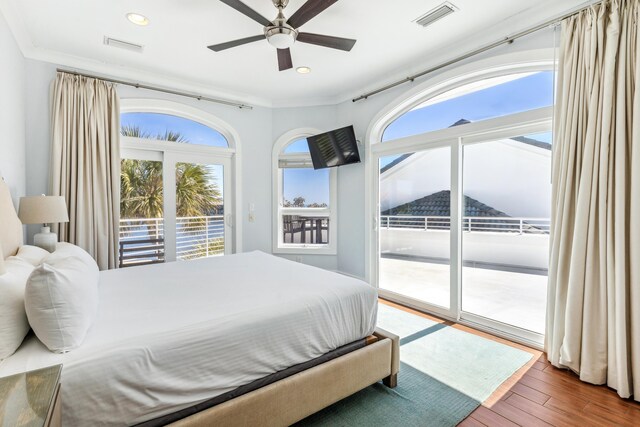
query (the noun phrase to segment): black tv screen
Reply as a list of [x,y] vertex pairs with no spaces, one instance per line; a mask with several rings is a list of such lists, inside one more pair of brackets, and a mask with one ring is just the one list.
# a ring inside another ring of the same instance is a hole
[[314,168],[315,169],[320,169],[361,162],[359,154],[353,126],[349,126],[317,135],[308,137],[307,140]]

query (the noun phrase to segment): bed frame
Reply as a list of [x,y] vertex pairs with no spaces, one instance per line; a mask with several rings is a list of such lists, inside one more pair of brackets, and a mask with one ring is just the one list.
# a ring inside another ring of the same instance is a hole
[[395,335],[378,328],[365,347],[276,382],[180,420],[169,425],[177,427],[232,426],[288,426],[381,380],[388,387],[394,388],[397,384],[397,376],[399,369],[399,338]]
[[[265,386],[170,424],[177,427],[215,426],[288,426],[316,412],[381,380],[388,387],[396,387],[399,368],[399,337],[381,329],[376,329],[374,335],[367,338],[367,345],[351,352]],[[23,229],[15,210],[7,185],[0,177],[0,242],[5,257],[14,255],[22,244],[23,238]]]

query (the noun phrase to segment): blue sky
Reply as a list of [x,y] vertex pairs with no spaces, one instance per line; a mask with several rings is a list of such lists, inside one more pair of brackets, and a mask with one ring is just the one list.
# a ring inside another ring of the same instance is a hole
[[200,123],[181,117],[156,113],[125,113],[121,115],[121,126],[138,126],[145,132],[153,134],[163,134],[168,130],[177,131],[192,144],[203,145],[218,147],[228,147],[228,143],[222,134],[215,130]]
[[[383,142],[398,138],[446,128],[461,119],[476,121],[553,105],[553,73],[548,71],[537,73],[501,84],[408,112],[389,125],[383,134]],[[193,144],[221,147],[227,147],[226,139],[218,132],[204,125],[181,117],[152,113],[126,113],[121,116],[122,125],[138,125],[144,130],[153,134],[162,134],[167,130],[178,131]],[[285,172],[284,197],[291,201],[298,196],[304,196],[307,203],[329,203],[329,170],[297,169],[290,169]],[[307,139],[301,139],[291,144],[285,149],[285,153],[308,152]],[[551,142],[551,133],[529,136],[547,142]],[[381,160],[381,168],[393,160],[398,156],[389,156]]]

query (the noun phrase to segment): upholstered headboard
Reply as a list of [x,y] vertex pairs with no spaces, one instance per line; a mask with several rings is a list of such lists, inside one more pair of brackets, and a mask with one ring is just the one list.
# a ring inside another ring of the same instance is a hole
[[0,180],[0,244],[4,257],[15,255],[20,246],[23,244],[23,230],[21,221],[19,219],[12,201],[9,189],[7,185],[1,177]]

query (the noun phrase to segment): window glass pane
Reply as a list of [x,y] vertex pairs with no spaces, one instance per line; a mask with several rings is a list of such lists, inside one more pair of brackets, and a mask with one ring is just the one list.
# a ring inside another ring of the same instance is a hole
[[119,263],[120,267],[155,263],[164,261],[163,178],[163,163],[159,161],[151,161],[128,159],[122,159],[121,164],[121,190],[119,240]]
[[407,297],[441,307],[450,308],[450,236],[451,150],[448,146],[395,156],[381,158],[379,181],[380,194],[379,249],[379,284],[381,288]]
[[308,144],[306,138],[304,138],[295,141],[286,146],[284,150],[284,153],[308,153],[309,151]]
[[551,199],[551,132],[533,135],[519,136],[464,146],[463,188],[465,213],[462,224],[462,310],[477,315],[544,335],[546,305]]
[[215,147],[228,147],[228,143],[225,137],[219,132],[209,127],[195,121],[181,117],[166,114],[134,112],[121,114],[121,134],[125,136],[163,140]]
[[283,207],[328,207],[330,198],[329,169],[324,169],[316,170],[307,168],[282,169],[283,183],[283,199],[282,203]]
[[387,127],[383,135],[382,142],[442,129],[471,122],[484,120],[553,105],[553,81],[554,75],[552,71],[516,74],[487,79],[460,87],[433,98],[420,105],[398,118]]
[[176,256],[178,260],[188,260],[223,255],[225,247],[225,239],[223,191],[224,166],[215,164],[177,163],[175,172],[176,176]]

